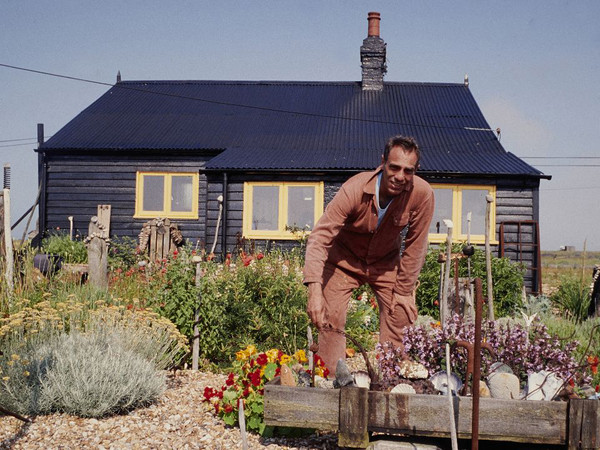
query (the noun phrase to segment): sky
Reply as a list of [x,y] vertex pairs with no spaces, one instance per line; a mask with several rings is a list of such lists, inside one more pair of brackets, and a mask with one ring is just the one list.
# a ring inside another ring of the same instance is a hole
[[[123,80],[252,80],[357,81],[361,79],[359,49],[367,31],[367,12],[381,12],[381,36],[387,44],[388,81],[461,83],[468,73],[471,91],[492,129],[500,128],[503,147],[553,178],[540,184],[540,229],[542,250],[556,250],[565,245],[600,252],[600,26],[600,0],[548,0],[460,1],[438,0],[373,1],[365,0],[184,1],[126,0],[0,0],[0,64],[112,84],[120,70]],[[106,86],[0,66],[0,163],[11,167],[11,215],[13,224],[34,203],[37,193],[37,123],[44,123],[46,140],[110,88]],[[20,238],[26,219],[15,231],[14,238]]]

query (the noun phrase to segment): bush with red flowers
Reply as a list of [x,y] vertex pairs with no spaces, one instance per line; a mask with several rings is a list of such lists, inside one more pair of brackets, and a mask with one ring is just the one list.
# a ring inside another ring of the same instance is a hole
[[[247,429],[263,435],[270,434],[272,430],[266,427],[264,421],[264,388],[265,384],[280,374],[281,367],[284,363],[290,367],[299,364],[304,366],[308,361],[304,350],[298,350],[292,355],[288,355],[277,349],[272,349],[265,352],[259,352],[254,345],[249,345],[243,350],[236,353],[236,361],[224,384],[221,388],[206,387],[204,391],[204,401],[212,405],[215,413],[221,417],[227,425],[233,426],[238,424],[239,408],[240,401],[243,402],[245,419]],[[314,368],[316,375],[327,377],[329,373],[321,358],[315,355]]]

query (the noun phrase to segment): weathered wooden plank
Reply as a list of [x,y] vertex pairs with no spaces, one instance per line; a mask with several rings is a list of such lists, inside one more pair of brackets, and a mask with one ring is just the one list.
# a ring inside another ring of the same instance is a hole
[[[480,412],[479,435],[480,439],[535,443],[558,444],[566,444],[567,402],[516,401],[481,398],[480,403]],[[442,396],[396,394],[377,392],[369,392],[369,430],[374,431],[404,433],[412,435],[450,437],[450,421],[447,415],[447,399]],[[467,397],[456,397],[455,402],[455,419],[459,438],[470,438],[471,432],[472,399]]]
[[568,434],[568,448],[573,450],[578,449],[595,449],[600,447],[600,410],[598,400],[578,399],[571,399],[569,403]]
[[340,390],[339,428],[338,441],[339,447],[366,448],[369,442],[368,425],[368,404],[369,390],[365,388],[351,387],[345,387]]
[[265,424],[273,426],[282,426],[304,428],[312,428],[327,431],[333,431],[338,430],[340,401],[340,390],[305,388],[267,385],[265,388],[264,407]]

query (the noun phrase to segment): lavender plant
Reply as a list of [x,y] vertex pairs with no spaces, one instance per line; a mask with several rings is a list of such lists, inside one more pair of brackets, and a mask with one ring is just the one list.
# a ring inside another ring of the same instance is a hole
[[[546,326],[539,319],[524,325],[513,321],[505,321],[488,322],[482,325],[482,336],[495,352],[496,359],[484,351],[482,358],[482,375],[488,375],[491,363],[495,360],[503,362],[512,368],[514,372],[524,384],[528,374],[545,369],[554,372],[564,381],[573,379],[578,384],[589,382],[589,376],[579,367],[574,355],[578,342],[573,340],[562,340],[557,336],[550,335]],[[458,341],[474,342],[474,323],[463,320],[460,316],[455,315],[442,327],[438,321],[406,328],[403,340],[404,350],[408,358],[420,362],[432,373],[442,370],[445,366],[445,343],[454,344]],[[397,378],[399,374],[398,362],[404,357],[402,351],[388,343],[377,346],[382,380]],[[464,378],[467,366],[467,355],[464,349],[452,345],[451,358],[453,369],[460,376]]]

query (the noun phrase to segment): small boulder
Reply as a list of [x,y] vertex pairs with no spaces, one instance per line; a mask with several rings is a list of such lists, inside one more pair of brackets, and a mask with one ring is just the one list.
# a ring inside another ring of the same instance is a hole
[[416,394],[416,391],[413,386],[403,383],[401,383],[392,388],[391,393],[414,394]]
[[515,375],[511,373],[496,373],[488,378],[489,388],[492,398],[505,399],[520,399],[520,385],[519,378]]
[[563,387],[564,383],[555,373],[543,370],[538,372],[529,374],[528,377],[527,389],[526,390],[527,394],[525,398],[528,400],[544,400],[549,401],[554,399]]
[[398,364],[399,370],[398,374],[404,378],[411,379],[426,379],[429,377],[429,373],[426,367],[420,363],[408,360],[404,360]]
[[333,380],[330,380],[317,375],[315,375],[314,379],[314,383],[316,388],[330,389],[334,389],[334,385]]
[[281,365],[280,377],[281,381],[281,385],[293,387],[296,386],[296,381],[292,371],[286,364],[282,364],[284,365]]

